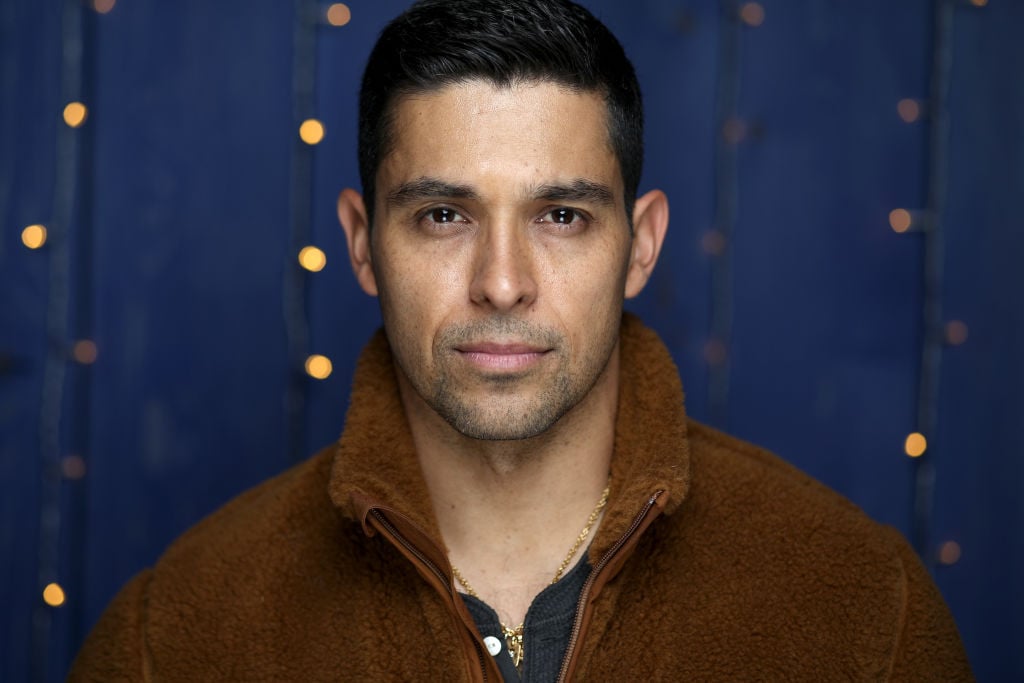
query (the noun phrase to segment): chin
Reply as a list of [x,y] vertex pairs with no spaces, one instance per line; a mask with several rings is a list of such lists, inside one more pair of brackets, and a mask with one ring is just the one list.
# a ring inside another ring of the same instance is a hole
[[525,409],[521,406],[517,409],[511,408],[504,411],[484,411],[464,405],[453,406],[442,402],[433,406],[436,412],[442,416],[451,427],[464,436],[483,441],[518,441],[530,439],[547,432],[569,409],[543,402]]

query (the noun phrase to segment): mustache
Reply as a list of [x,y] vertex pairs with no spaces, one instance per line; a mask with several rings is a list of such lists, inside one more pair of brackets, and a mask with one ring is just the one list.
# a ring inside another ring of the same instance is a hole
[[561,345],[563,337],[555,328],[535,324],[517,317],[503,316],[494,316],[479,320],[447,326],[437,335],[440,348],[450,348],[462,345],[485,342],[522,343],[538,347],[553,348]]

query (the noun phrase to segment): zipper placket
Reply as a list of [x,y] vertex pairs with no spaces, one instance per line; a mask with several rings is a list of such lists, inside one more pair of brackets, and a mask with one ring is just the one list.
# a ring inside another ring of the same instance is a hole
[[[450,599],[454,602],[455,597],[453,589],[447,577],[433,561],[425,555],[400,532],[387,518],[379,508],[371,508],[369,513],[394,540],[399,543],[414,556],[438,578],[440,584],[444,586]],[[480,645],[475,638],[472,638],[484,682],[488,682],[488,674],[485,659]],[[458,627],[465,628],[459,620]]]
[[665,491],[659,490],[652,495],[634,519],[627,531],[604,555],[591,572],[583,586],[577,606],[576,614],[569,642],[558,679],[559,683],[565,682],[570,663],[573,658],[583,624],[583,617],[587,600],[591,589],[599,575],[640,526],[659,497]]

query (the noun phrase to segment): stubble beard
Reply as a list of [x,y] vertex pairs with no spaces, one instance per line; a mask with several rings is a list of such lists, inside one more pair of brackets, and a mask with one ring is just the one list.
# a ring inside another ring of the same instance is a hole
[[446,422],[462,435],[474,439],[492,441],[524,440],[540,435],[549,429],[578,402],[579,398],[573,390],[571,381],[567,373],[559,371],[541,391],[532,399],[512,395],[490,401],[491,405],[468,401],[446,376],[439,377],[427,402]]
[[[473,439],[491,441],[509,441],[530,439],[544,434],[588,395],[606,369],[617,338],[612,332],[603,346],[589,349],[580,366],[573,368],[565,339],[555,330],[536,327],[518,318],[496,317],[468,325],[448,328],[439,336],[434,357],[439,371],[433,381],[419,382],[407,373],[414,387],[431,409],[462,435]],[[473,397],[448,361],[453,349],[463,342],[484,339],[512,337],[519,341],[553,349],[549,353],[555,354],[557,363],[553,370],[541,368],[527,373],[478,378],[472,381],[489,384],[494,397],[482,401]],[[544,373],[537,388],[537,372]]]

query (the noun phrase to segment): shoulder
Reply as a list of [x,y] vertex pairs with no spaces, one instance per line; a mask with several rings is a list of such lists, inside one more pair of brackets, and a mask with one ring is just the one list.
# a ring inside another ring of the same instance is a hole
[[333,510],[327,488],[331,465],[336,446],[324,449],[312,457],[240,494],[209,515],[187,531],[171,545],[160,560],[160,564],[182,561],[189,556],[201,555],[213,548],[222,556],[237,547],[248,552],[254,549],[252,545],[279,544],[283,539],[294,538],[295,533],[304,529],[314,530],[331,519]]
[[252,680],[269,674],[280,663],[273,655],[276,643],[299,647],[292,634],[302,631],[301,609],[288,609],[291,602],[318,604],[317,598],[337,564],[329,549],[344,548],[342,523],[326,492],[334,448],[330,448],[232,499],[179,537],[153,566],[136,577],[108,607],[83,649],[76,671],[85,679],[112,666],[131,675],[113,676],[108,680],[141,680],[145,672],[158,670],[168,679]]
[[[622,647],[660,653],[637,664],[636,678],[658,679],[668,672],[689,671],[704,679],[808,680],[811,671],[815,680],[970,680],[970,674],[954,623],[923,566],[899,532],[874,521],[847,499],[765,450],[689,420],[684,449],[689,451],[689,489],[677,508],[652,525],[636,549],[641,560],[629,564],[617,598],[618,618],[644,620],[642,643],[626,632],[612,636]],[[601,678],[621,677],[619,660],[600,660]]]
[[361,532],[357,525],[346,524],[328,496],[328,484],[335,446],[242,494],[220,508],[177,539],[152,568],[147,592],[148,632],[153,642],[180,643],[182,626],[190,625],[194,633],[218,633],[229,641],[236,634],[268,631],[267,614],[275,614],[281,628],[302,611],[288,605],[319,605],[323,591],[350,577]]
[[847,596],[868,585],[893,597],[901,591],[909,549],[900,532],[876,522],[845,497],[766,450],[690,420],[688,430],[691,459],[691,490],[682,510],[685,530],[699,535],[702,549],[732,557],[762,579],[796,584],[806,581],[816,593],[823,581],[849,582]]
[[[868,533],[889,537],[854,504],[844,497],[769,451],[689,419],[687,428],[691,457],[693,496],[697,504],[713,503],[722,513],[737,507],[749,511],[755,509],[766,516],[765,522],[778,521],[790,529],[799,522],[843,525],[846,529],[861,528]],[[748,524],[757,524],[757,519],[747,519]]]
[[863,620],[862,627],[870,630],[870,623],[884,623],[894,630],[900,620],[907,579],[907,562],[918,562],[899,533],[874,521],[849,500],[767,451],[692,421],[688,427],[691,456],[691,486],[689,495],[664,530],[677,562],[682,548],[696,571],[736,595],[744,595],[770,613],[785,614],[796,623],[803,617],[838,626],[837,619]]
[[386,566],[385,552],[369,541],[359,525],[347,520],[329,498],[329,483],[337,446],[333,446],[234,499],[180,537],[153,566],[146,589],[144,627],[147,654],[169,679],[240,680],[315,680],[332,667],[343,666],[342,655],[354,651],[351,640],[366,637],[367,631],[348,632],[343,629],[346,608],[369,616],[377,613],[370,588]]
[[917,571],[921,565],[899,531],[878,523],[843,496],[764,449],[691,421],[688,427],[691,456],[691,491],[682,508],[677,533],[693,539],[700,565],[715,573],[728,566],[734,589],[759,594],[758,600],[779,601],[775,608],[786,611],[796,604],[809,616],[865,619],[864,628],[874,619],[893,628],[900,622],[909,571]]
[[758,661],[781,680],[815,669],[826,679],[886,678],[897,671],[919,680],[933,680],[929,673],[946,666],[956,680],[970,678],[954,623],[922,564],[898,531],[873,521],[852,502],[767,451],[690,420],[687,428],[691,473],[689,494],[677,509],[656,528],[647,548],[642,585],[657,586],[663,607],[647,616],[673,624],[670,631],[689,633],[707,649],[731,648],[739,661]]
[[282,590],[281,579],[297,571],[301,577],[314,574],[317,567],[333,563],[332,550],[337,551],[344,536],[344,526],[328,495],[328,483],[336,446],[332,446],[234,498],[191,528],[171,544],[153,568],[149,591],[178,605],[186,604],[201,610],[213,598],[219,604],[225,602],[249,603],[262,592]]

